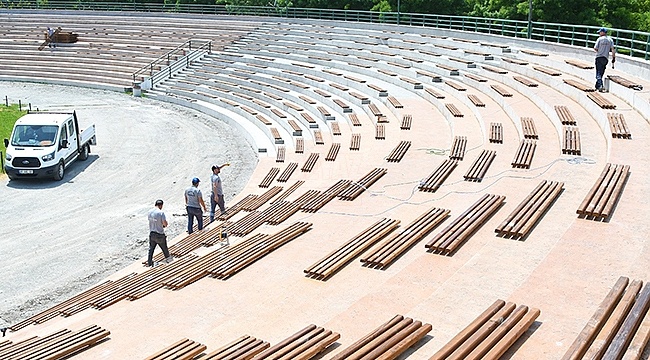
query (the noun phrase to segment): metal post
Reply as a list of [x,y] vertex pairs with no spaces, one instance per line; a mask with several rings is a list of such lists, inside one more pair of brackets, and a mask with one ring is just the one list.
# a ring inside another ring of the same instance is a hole
[[398,0],[397,3],[397,23],[399,26],[400,22],[400,11],[401,5],[400,7],[401,3],[400,0]]
[[8,101],[8,96],[5,96],[5,102],[7,108],[9,106]]
[[528,39],[531,39],[532,33],[532,0],[529,0],[529,4],[528,21],[528,31],[527,29],[528,35]]
[[18,102],[19,106],[19,111],[22,111],[22,104],[20,98]]

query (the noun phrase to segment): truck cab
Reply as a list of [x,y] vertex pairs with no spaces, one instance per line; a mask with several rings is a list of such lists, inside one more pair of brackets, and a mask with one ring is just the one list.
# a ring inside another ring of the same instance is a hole
[[4,139],[7,150],[5,160],[5,171],[10,179],[48,177],[59,180],[64,178],[66,168],[77,159],[86,160],[90,151],[90,145],[96,145],[95,130],[94,124],[83,130],[79,129],[76,113],[63,113],[37,112],[27,114],[16,121],[10,139]]

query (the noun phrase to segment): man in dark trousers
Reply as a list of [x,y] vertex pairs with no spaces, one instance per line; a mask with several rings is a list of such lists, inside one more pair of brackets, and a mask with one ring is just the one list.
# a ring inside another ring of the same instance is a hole
[[149,227],[150,231],[149,238],[149,248],[147,264],[149,267],[154,266],[153,259],[153,255],[156,245],[159,245],[165,257],[167,263],[171,262],[172,258],[169,253],[168,249],[166,236],[163,229],[169,225],[166,219],[165,214],[162,210],[163,204],[163,200],[158,199],[155,203],[155,208],[150,211],[148,215]]
[[607,36],[607,28],[602,28],[598,30],[599,37],[594,46],[594,50],[596,53],[595,65],[596,69],[596,82],[595,87],[598,91],[602,92],[606,91],[603,86],[603,79],[610,51],[612,55],[612,64],[614,64],[616,59],[615,60],[616,51],[612,39]]
[[225,204],[221,178],[219,176],[221,168],[231,165],[227,163],[220,166],[216,165],[212,165],[212,171],[213,173],[210,178],[211,182],[211,202],[210,217],[210,221],[213,222],[215,217],[215,210],[218,205],[221,214],[225,213]]
[[188,188],[185,192],[185,198],[186,208],[188,216],[188,234],[191,234],[193,231],[193,219],[196,217],[198,225],[198,230],[203,230],[203,211],[208,212],[202,196],[201,190],[198,188],[200,181],[198,178],[193,178],[192,182],[192,186]]

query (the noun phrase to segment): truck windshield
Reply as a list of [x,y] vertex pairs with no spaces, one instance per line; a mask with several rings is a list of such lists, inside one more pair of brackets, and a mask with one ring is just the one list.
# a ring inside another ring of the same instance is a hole
[[14,146],[41,147],[51,146],[54,145],[58,129],[58,126],[46,125],[17,125],[14,130],[11,143]]

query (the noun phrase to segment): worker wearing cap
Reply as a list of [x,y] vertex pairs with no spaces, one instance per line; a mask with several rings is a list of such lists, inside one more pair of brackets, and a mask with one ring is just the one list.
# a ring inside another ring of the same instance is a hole
[[599,37],[594,46],[594,50],[596,53],[595,65],[596,71],[596,82],[595,87],[598,91],[603,92],[605,91],[603,84],[603,79],[610,51],[612,55],[612,64],[614,64],[616,52],[612,39],[607,36],[607,28],[602,28],[598,30]]
[[215,211],[217,204],[220,210],[220,214],[223,214],[225,211],[225,204],[221,178],[219,176],[221,168],[230,165],[227,163],[220,166],[214,165],[212,167],[212,171],[213,173],[210,178],[211,182],[211,197],[210,222],[214,221],[215,215]]
[[166,219],[165,214],[162,210],[163,206],[163,200],[158,199],[155,203],[155,207],[149,212],[148,217],[150,231],[149,238],[149,249],[147,263],[148,266],[153,266],[153,254],[156,246],[159,245],[165,257],[166,262],[171,262],[172,258],[168,250],[167,239],[163,229],[169,225]]
[[197,178],[192,178],[192,186],[188,188],[185,192],[185,198],[186,208],[188,216],[188,232],[190,235],[193,231],[193,220],[196,216],[198,226],[198,230],[203,230],[203,211],[207,211],[206,206],[202,197],[202,193],[198,187],[200,180]]

